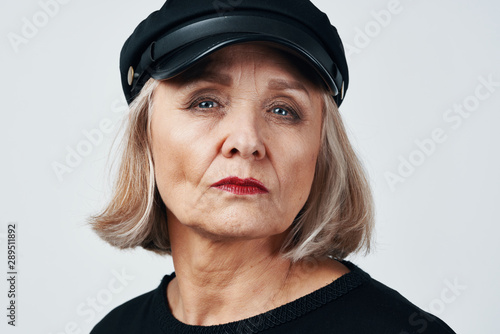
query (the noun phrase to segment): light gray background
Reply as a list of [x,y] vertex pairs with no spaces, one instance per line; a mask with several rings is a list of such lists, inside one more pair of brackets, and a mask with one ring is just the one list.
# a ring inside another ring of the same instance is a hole
[[[316,4],[328,14],[348,47],[351,83],[342,111],[351,139],[365,164],[372,182],[377,208],[377,250],[367,257],[350,258],[374,277],[397,290],[417,305],[438,315],[459,333],[499,333],[500,270],[498,264],[500,222],[496,211],[500,198],[499,117],[500,107],[500,28],[499,23],[500,3],[492,0],[418,0],[372,0],[348,1],[316,0]],[[41,3],[34,0],[2,2],[0,31],[2,115],[0,138],[2,158],[0,178],[0,268],[6,268],[6,228],[9,221],[18,223],[18,327],[6,326],[5,311],[1,311],[1,333],[87,333],[111,308],[156,287],[162,277],[173,270],[171,260],[141,250],[117,251],[98,239],[85,223],[85,218],[100,209],[109,193],[110,181],[106,173],[108,154],[125,112],[119,80],[118,59],[121,45],[140,21],[164,1],[96,0],[68,0],[44,23]],[[102,121],[114,124],[114,130],[94,145],[78,166],[58,179],[53,169],[53,162],[64,164],[68,150],[75,150],[86,140],[83,132],[98,128]],[[391,189],[386,179],[387,172],[397,173],[401,158],[419,158],[417,142],[430,138],[439,128],[445,138],[404,181]],[[15,50],[8,38],[14,34],[22,35],[23,19],[33,22],[34,15],[42,27]],[[467,102],[473,111],[459,123],[444,120],[448,109]],[[481,87],[481,77],[496,82],[489,97],[475,100],[476,88],[483,94],[489,92]],[[396,9],[384,26],[377,22],[375,14],[392,6]],[[7,307],[7,281],[2,277],[0,285],[0,310]],[[361,37],[360,31],[369,31],[369,42]]]

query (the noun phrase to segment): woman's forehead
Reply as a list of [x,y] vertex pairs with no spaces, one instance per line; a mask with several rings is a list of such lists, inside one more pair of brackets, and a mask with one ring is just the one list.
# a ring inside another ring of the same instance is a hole
[[265,67],[266,71],[272,71],[272,75],[278,75],[277,79],[294,79],[302,82],[307,81],[316,86],[320,86],[322,81],[312,66],[291,53],[263,43],[245,43],[225,47],[204,58],[178,76],[177,79],[182,81],[189,82],[199,79],[207,79],[211,81],[217,81],[224,84],[230,85],[235,67],[246,69],[245,64],[254,71],[260,69],[254,65],[268,64]]

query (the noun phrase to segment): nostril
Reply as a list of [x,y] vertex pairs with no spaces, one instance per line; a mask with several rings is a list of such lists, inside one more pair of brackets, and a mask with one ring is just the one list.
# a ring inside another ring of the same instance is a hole
[[263,143],[258,135],[250,134],[244,132],[242,133],[234,132],[229,134],[225,139],[221,149],[225,157],[230,158],[236,156],[240,156],[245,159],[251,158],[257,160],[262,159],[265,155],[265,148]]

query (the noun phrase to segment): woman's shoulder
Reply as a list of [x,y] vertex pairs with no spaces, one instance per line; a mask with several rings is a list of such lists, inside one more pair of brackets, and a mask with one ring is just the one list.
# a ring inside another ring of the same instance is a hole
[[90,334],[111,334],[118,333],[122,334],[147,332],[151,334],[162,333],[156,325],[157,321],[156,316],[159,309],[158,304],[162,302],[159,297],[159,291],[176,275],[173,274],[169,275],[165,275],[157,288],[138,296],[116,307],[112,310],[101,320],[95,325]]
[[[383,329],[379,333],[393,333],[397,334],[418,333],[428,334],[435,333],[454,333],[452,329],[448,326],[439,318],[421,309],[407,299],[397,291],[374,279],[367,273],[349,261],[341,262],[348,267],[350,272],[343,277],[348,282],[356,282],[357,287],[351,290],[338,299],[336,303],[329,303],[328,308],[333,309],[334,314],[344,314],[340,318],[351,322],[350,327],[356,321],[360,333],[364,332],[378,333],[377,329]],[[341,286],[343,282],[338,282]],[[335,285],[334,281],[331,286]]]

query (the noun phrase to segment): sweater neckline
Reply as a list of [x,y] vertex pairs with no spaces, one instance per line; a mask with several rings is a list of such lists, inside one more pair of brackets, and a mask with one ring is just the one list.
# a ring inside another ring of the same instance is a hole
[[189,325],[182,322],[173,316],[168,305],[166,290],[169,283],[175,276],[175,272],[169,275],[165,275],[161,283],[154,293],[153,302],[153,307],[156,317],[163,332],[167,333],[171,332],[183,334],[253,333],[259,332],[279,325],[301,317],[310,312],[346,294],[350,291],[358,287],[370,278],[368,274],[358,267],[349,261],[344,260],[339,261],[349,268],[350,272],[343,275],[335,280],[331,283],[313,292],[288,303],[266,312],[252,317],[228,323],[209,326],[203,326]]

